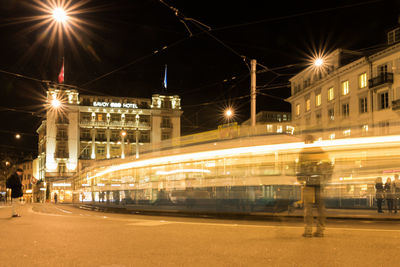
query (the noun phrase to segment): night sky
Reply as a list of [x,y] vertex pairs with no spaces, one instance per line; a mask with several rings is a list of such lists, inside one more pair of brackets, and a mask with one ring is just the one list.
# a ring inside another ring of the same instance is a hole
[[[40,16],[47,13],[34,7],[38,5],[39,0],[0,0],[0,114],[2,122],[0,128],[0,150],[37,151],[36,130],[44,113],[43,104],[46,90],[40,80],[56,81],[64,55],[65,61],[65,84],[77,85],[81,94],[90,94],[150,98],[153,93],[178,94],[182,100],[182,135],[213,129],[224,122],[222,115],[224,107],[231,105],[235,108],[236,119],[240,123],[250,117],[250,92],[249,60],[254,58],[262,65],[275,70],[257,75],[257,84],[260,90],[257,96],[257,110],[290,111],[290,105],[282,100],[290,95],[290,88],[286,87],[289,78],[307,66],[307,60],[314,51],[331,51],[338,48],[366,51],[383,48],[385,44],[385,31],[396,26],[400,12],[400,1],[226,1],[164,0],[167,4],[177,8],[180,12],[177,17],[172,10],[157,0],[91,0],[72,0],[72,4],[83,3],[71,17],[79,19],[78,26],[70,27],[76,36],[70,41],[64,31],[63,41],[57,39],[52,43],[49,35],[43,35],[48,24],[38,25]],[[166,93],[162,87],[165,64],[168,64],[168,87]],[[23,134],[20,140],[13,138],[16,132]],[[200,22],[210,27],[209,32]],[[18,74],[25,77],[17,77],[11,73]]]

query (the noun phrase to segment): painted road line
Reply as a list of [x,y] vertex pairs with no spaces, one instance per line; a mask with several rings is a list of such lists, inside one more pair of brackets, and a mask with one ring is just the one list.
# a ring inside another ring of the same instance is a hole
[[72,212],[65,210],[57,207],[55,208],[65,213],[72,214]]

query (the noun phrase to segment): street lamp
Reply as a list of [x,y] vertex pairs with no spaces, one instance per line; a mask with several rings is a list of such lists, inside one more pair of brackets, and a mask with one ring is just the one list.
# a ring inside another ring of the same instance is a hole
[[61,101],[56,98],[54,98],[51,102],[51,106],[56,109],[58,109],[61,105]]
[[139,142],[139,117],[140,119],[139,114],[136,114],[135,119],[136,127],[135,138],[136,148],[135,146],[136,152],[136,159],[140,158],[139,157],[139,146],[138,148]]
[[233,108],[229,107],[225,109],[224,114],[225,119],[228,121],[228,125],[229,123],[234,116],[235,115],[234,112]]
[[21,136],[18,132],[15,136],[16,139],[20,139],[21,137]]
[[323,58],[316,58],[314,61],[314,66],[319,67],[321,67],[324,63],[324,62]]
[[52,16],[55,21],[59,23],[65,23],[68,19],[67,12],[63,9],[64,8],[58,7],[54,9],[52,13]]

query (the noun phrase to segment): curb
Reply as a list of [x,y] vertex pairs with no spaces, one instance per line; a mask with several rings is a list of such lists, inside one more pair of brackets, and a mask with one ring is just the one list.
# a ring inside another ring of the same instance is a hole
[[[290,219],[303,220],[303,215],[299,214],[259,213],[237,213],[205,211],[190,211],[172,210],[150,209],[129,209],[125,207],[108,207],[85,204],[72,204],[73,207],[92,211],[112,213],[147,215],[160,216],[183,217],[209,218],[222,219],[268,220],[279,221],[283,219]],[[365,215],[333,215],[327,214],[326,218],[333,220],[357,220],[380,221],[400,221],[400,215],[395,217],[376,217]]]

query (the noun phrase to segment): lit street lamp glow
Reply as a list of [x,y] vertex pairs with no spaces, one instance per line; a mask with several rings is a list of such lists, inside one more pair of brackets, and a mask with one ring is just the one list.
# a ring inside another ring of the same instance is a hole
[[121,134],[122,137],[125,137],[126,135],[126,131],[122,131]]
[[314,65],[317,67],[319,67],[323,65],[324,64],[324,60],[321,58],[317,58],[316,60],[315,58]]
[[65,23],[67,21],[68,17],[66,11],[63,9],[58,7],[53,10],[53,14],[52,15],[54,20],[58,22],[59,23]]
[[57,99],[53,99],[51,102],[51,106],[54,108],[59,108],[61,106],[61,102]]
[[228,119],[232,117],[233,115],[233,110],[229,108],[229,110],[228,108],[225,112],[226,119],[227,117]]
[[15,136],[16,139],[20,139],[21,137],[21,135],[17,133]]

